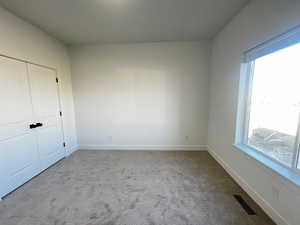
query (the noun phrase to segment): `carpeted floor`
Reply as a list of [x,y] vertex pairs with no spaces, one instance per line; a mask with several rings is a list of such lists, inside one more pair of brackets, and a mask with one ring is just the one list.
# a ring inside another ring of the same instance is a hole
[[[274,225],[271,221],[251,200],[207,152],[185,152],[117,151],[79,151],[47,170],[5,198],[0,204],[0,225],[7,225]],[[249,216],[234,198],[232,194],[241,194],[258,215]]]

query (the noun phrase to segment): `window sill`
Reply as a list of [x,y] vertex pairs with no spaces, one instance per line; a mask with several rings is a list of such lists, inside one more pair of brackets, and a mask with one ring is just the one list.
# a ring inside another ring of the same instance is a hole
[[287,180],[297,186],[300,187],[300,175],[295,172],[292,171],[279,164],[260,153],[247,146],[240,144],[234,144],[233,146],[244,153],[253,158],[257,161],[261,163],[266,167],[274,171]]

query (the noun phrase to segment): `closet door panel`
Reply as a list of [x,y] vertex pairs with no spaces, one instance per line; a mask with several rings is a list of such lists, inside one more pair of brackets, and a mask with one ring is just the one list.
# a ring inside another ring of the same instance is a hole
[[32,110],[31,106],[29,90],[27,74],[26,64],[21,62],[3,57],[0,57],[0,96],[1,108],[0,125],[4,125],[12,123],[16,123],[30,120],[32,117]]
[[15,60],[3,57],[0,57],[0,100],[1,104],[0,119],[0,197],[12,191],[37,174],[39,170],[39,165],[37,147],[37,141],[33,131],[28,127],[32,122],[32,106],[30,96],[26,64]]
[[61,118],[59,114],[59,110],[58,89],[56,81],[56,71],[46,68],[34,65],[28,64],[28,68],[30,81],[34,115],[35,117],[36,123],[40,123],[43,125],[35,129],[36,134],[37,132],[39,154],[41,160],[42,170],[47,168],[51,165],[65,156],[65,151],[63,145]]
[[62,143],[63,142],[59,132],[58,131],[57,126],[49,126],[51,127],[43,128],[39,129],[38,134],[38,145],[40,150],[40,154],[42,170],[47,168],[54,163],[64,157],[64,151]]
[[58,95],[57,90],[56,75],[56,71],[46,68],[30,64],[28,64],[28,68],[30,80],[32,98],[33,106],[33,110],[37,120],[43,119],[49,117],[56,117],[59,110]]
[[1,182],[4,186],[2,196],[12,191],[26,182],[39,173],[40,169],[37,152],[37,146],[35,136],[30,134],[26,134],[19,136],[15,137],[2,142],[0,147],[4,150],[0,152],[0,158],[4,159],[0,165],[0,170],[5,173],[3,183]]

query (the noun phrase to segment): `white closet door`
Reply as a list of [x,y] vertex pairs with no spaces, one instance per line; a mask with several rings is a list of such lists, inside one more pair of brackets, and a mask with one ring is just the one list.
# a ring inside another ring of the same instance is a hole
[[1,105],[0,116],[0,197],[2,197],[27,181],[39,172],[39,166],[37,146],[37,141],[33,130],[28,127],[33,121],[32,108],[28,80],[26,65],[25,63],[2,57],[0,57],[0,101]]
[[56,71],[46,68],[30,64],[28,64],[28,70],[31,89],[31,94],[32,98],[33,108],[35,123],[40,123],[41,126],[34,129],[34,132],[36,132],[38,141],[38,147],[41,164],[42,171],[65,156],[65,150],[63,146],[63,142],[62,127],[61,118],[59,112],[58,87],[56,81]]

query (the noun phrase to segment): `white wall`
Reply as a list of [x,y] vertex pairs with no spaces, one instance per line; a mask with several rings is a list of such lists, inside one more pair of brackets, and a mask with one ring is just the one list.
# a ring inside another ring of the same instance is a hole
[[70,66],[70,60],[66,49],[63,44],[48,36],[48,35],[37,28],[29,24],[18,18],[4,9],[0,7],[0,54],[3,55],[29,61],[34,63],[51,67],[57,69],[60,80],[60,88],[62,104],[64,128],[68,153],[75,149],[77,145],[74,111],[71,79]]
[[243,51],[255,46],[260,43],[293,27],[300,24],[300,1],[290,0],[258,0],[253,1],[240,12],[217,36],[213,42],[213,46],[211,63],[210,90],[210,108],[209,119],[208,144],[212,152],[228,170],[239,182],[260,204],[278,224],[300,225],[300,188],[289,182],[253,159],[233,147],[234,140],[240,70],[240,62]]
[[206,144],[207,125],[208,73],[208,66],[210,46],[210,42],[205,41],[201,42],[172,42],[106,45],[94,45],[71,48],[72,70],[72,75],[74,91],[78,139],[80,147],[86,149],[185,149],[198,149]]

